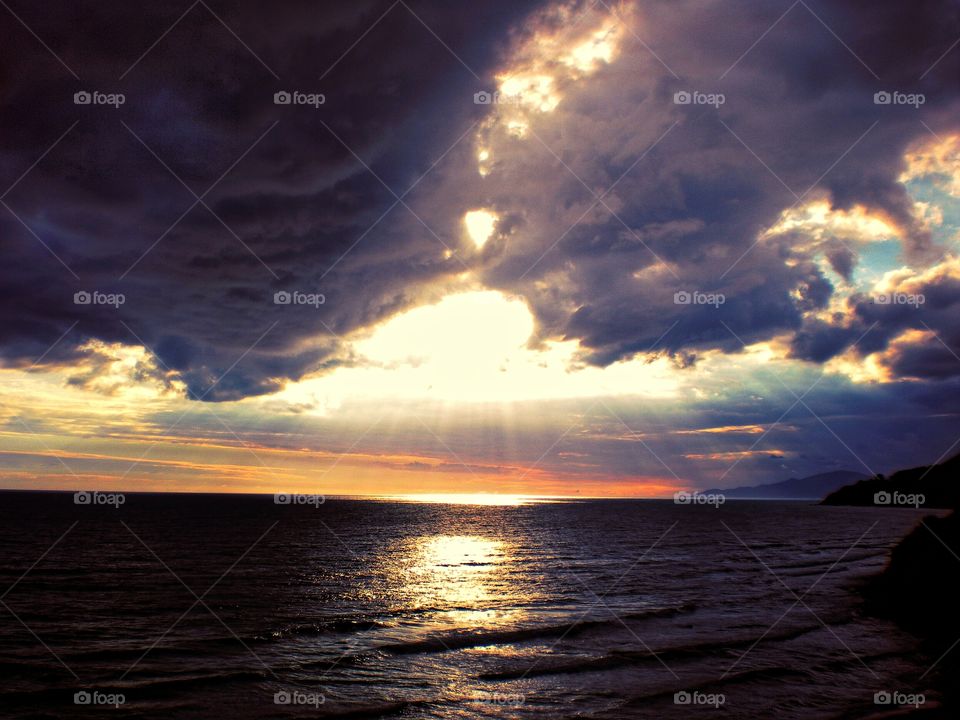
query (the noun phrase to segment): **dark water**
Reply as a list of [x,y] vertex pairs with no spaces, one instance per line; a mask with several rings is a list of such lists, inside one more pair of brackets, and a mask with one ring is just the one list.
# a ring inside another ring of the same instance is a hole
[[[14,717],[257,718],[316,716],[428,718],[864,717],[876,711],[875,691],[930,691],[919,678],[934,660],[918,653],[916,640],[886,622],[861,615],[856,583],[882,569],[889,549],[924,515],[910,510],[818,507],[799,503],[730,502],[718,509],[651,501],[604,501],[488,507],[329,499],[319,507],[275,505],[272,497],[127,495],[122,508],[77,506],[67,494],[0,493],[0,716]],[[722,708],[674,703],[681,690],[723,697]],[[90,705],[75,705],[74,694],[99,692]],[[117,709],[101,704],[119,692],[125,701]]]

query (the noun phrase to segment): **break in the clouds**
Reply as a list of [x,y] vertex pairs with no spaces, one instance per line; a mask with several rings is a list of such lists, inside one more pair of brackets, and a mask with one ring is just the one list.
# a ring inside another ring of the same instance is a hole
[[[334,384],[351,388],[398,382],[472,402],[629,395],[672,398],[666,435],[686,445],[697,428],[767,427],[776,421],[769,385],[757,392],[751,351],[788,376],[826,371],[834,378],[818,391],[819,409],[849,407],[857,417],[908,408],[914,418],[942,416],[957,397],[960,273],[957,257],[960,108],[960,7],[951,2],[650,2],[396,2],[173,5],[107,8],[94,2],[59,10],[12,4],[2,16],[5,41],[0,53],[0,167],[3,177],[0,356],[8,367],[51,372],[68,388],[112,396],[130,386],[150,387],[154,397],[227,402],[262,396],[283,414],[350,402],[316,400]],[[414,371],[441,342],[423,322],[378,355],[362,343],[393,319],[455,293],[493,290],[530,312],[525,355],[495,364],[513,383],[462,379],[473,370],[470,339],[484,333],[467,320],[446,334],[459,348],[432,384]],[[678,474],[711,484],[703,462],[732,460],[761,474],[773,459],[783,471],[817,470],[834,462],[801,449],[813,436],[798,431],[759,458],[740,431],[710,433],[711,448],[696,452],[665,444],[641,462],[621,454],[607,432],[574,436],[567,460],[594,452],[605,460],[588,475],[624,477],[641,465],[647,474]],[[712,393],[711,370],[725,359],[744,372],[720,396]],[[497,449],[475,444],[459,449],[478,468]],[[854,436],[893,431],[882,424],[846,430]],[[946,443],[942,433],[929,433],[929,452]],[[632,428],[650,417],[624,408]],[[462,393],[443,385],[461,370]]]

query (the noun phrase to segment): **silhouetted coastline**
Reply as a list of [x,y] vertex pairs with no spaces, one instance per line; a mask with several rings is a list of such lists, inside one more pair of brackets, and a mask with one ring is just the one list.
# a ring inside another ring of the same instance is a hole
[[960,462],[960,454],[941,464],[898,471],[889,478],[881,476],[861,481],[832,493],[823,500],[823,505],[917,506],[953,510],[947,517],[928,516],[894,548],[885,571],[864,586],[865,608],[868,613],[896,621],[899,625],[923,639],[925,648],[933,657],[940,658],[930,674],[943,693],[947,712],[953,712],[960,704],[957,681],[960,676],[960,655],[956,649],[960,636],[960,586],[957,580],[960,569],[960,520],[956,512],[960,498],[960,486],[957,479]]

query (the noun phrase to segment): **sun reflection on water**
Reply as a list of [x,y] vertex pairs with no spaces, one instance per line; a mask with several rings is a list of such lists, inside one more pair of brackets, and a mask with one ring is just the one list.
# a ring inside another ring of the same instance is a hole
[[494,598],[494,571],[504,560],[504,542],[473,536],[440,535],[420,539],[417,560],[413,574],[418,577],[421,592],[425,590],[445,605],[464,609],[468,608],[476,610],[479,605]]
[[408,603],[433,617],[426,625],[436,630],[476,631],[498,629],[515,624],[524,617],[529,593],[516,579],[512,544],[506,540],[478,535],[437,534],[420,536],[411,540],[406,552],[407,561],[402,571],[402,592]]

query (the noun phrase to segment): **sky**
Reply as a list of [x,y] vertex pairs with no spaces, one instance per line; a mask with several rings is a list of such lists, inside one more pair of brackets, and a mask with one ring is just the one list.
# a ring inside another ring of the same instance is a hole
[[960,5],[946,1],[674,0],[454,3],[420,0],[337,3],[159,2],[140,7],[79,1],[54,7],[2,0],[0,18],[0,481],[0,488],[357,494],[460,493],[665,497],[678,490],[761,484],[841,469],[873,474],[937,461],[960,451]]

